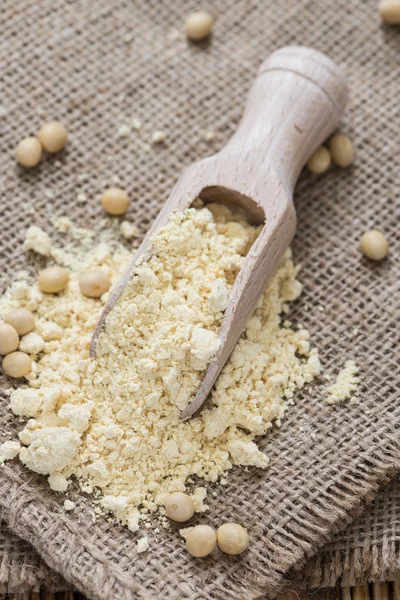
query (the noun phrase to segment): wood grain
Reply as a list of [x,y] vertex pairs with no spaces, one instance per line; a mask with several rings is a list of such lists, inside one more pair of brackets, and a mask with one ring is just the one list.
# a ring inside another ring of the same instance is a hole
[[368,585],[364,585],[362,586],[358,586],[353,588],[352,593],[352,600],[370,600],[370,597]]
[[393,600],[400,600],[400,581],[395,581],[397,582],[393,582]]
[[380,583],[374,583],[372,586],[372,590],[373,600],[387,600],[389,596],[389,589],[388,584],[387,582],[384,582]]

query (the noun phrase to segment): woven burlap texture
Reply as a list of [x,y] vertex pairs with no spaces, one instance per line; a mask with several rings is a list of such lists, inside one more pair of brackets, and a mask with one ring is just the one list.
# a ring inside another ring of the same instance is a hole
[[[46,563],[91,598],[214,598],[253,599],[265,594],[271,598],[298,566],[347,525],[400,466],[400,443],[397,430],[400,408],[396,406],[399,308],[395,298],[399,279],[396,193],[400,187],[396,158],[399,153],[399,33],[380,26],[374,2],[361,1],[274,3],[220,0],[211,4],[217,23],[211,43],[189,45],[181,34],[183,16],[196,5],[192,2],[145,2],[102,0],[93,3],[83,0],[4,0],[0,9],[3,35],[0,47],[1,78],[2,230],[0,249],[5,280],[18,268],[38,269],[32,258],[25,259],[21,246],[27,226],[34,221],[51,231],[49,218],[65,214],[84,226],[96,228],[102,215],[98,200],[99,192],[117,176],[134,201],[129,216],[145,232],[184,166],[222,146],[234,130],[259,63],[273,50],[285,44],[304,44],[321,49],[346,68],[352,94],[343,127],[355,140],[358,152],[357,166],[346,171],[335,169],[319,179],[304,173],[296,193],[299,224],[294,247],[296,260],[303,264],[304,293],[289,317],[310,329],[327,373],[335,374],[347,358],[355,358],[361,372],[360,405],[331,408],[323,405],[324,384],[303,391],[281,429],[268,436],[261,445],[272,459],[268,472],[235,470],[223,492],[210,497],[209,524],[233,519],[245,522],[253,538],[249,552],[237,559],[219,554],[198,562],[187,556],[174,529],[151,538],[149,552],[136,556],[136,536],[101,519],[94,523],[92,510],[77,496],[78,509],[67,515],[61,509],[62,501],[48,490],[41,479],[23,471],[18,464],[7,465],[1,472],[0,504],[2,515],[11,531],[34,546]],[[60,118],[72,133],[67,152],[58,157],[45,159],[38,169],[25,173],[15,165],[14,148],[21,137],[35,132],[43,119]],[[357,247],[360,232],[372,225],[386,230],[391,243],[391,259],[377,266],[361,258]],[[3,439],[11,438],[18,428],[3,396],[1,412]],[[118,138],[117,128],[135,117],[144,122],[140,133]],[[155,128],[165,130],[167,143],[154,148],[148,143]],[[216,140],[211,147],[202,138],[206,129],[216,130]],[[88,193],[87,205],[75,202],[79,190]]]
[[[397,476],[378,493],[375,499],[365,512],[314,557],[310,559],[300,573],[293,572],[293,579],[287,587],[294,590],[327,587],[333,587],[338,583],[343,586],[352,586],[371,581],[389,581],[398,579],[400,575],[400,528],[399,524],[400,486]],[[52,591],[71,589],[71,585],[47,566],[30,544],[12,534],[4,524],[0,529],[0,593],[19,593],[29,590],[39,590],[41,586]]]
[[322,549],[316,556],[309,560],[307,564],[300,574],[294,575],[294,589],[309,589],[334,586],[339,582],[341,586],[354,586],[363,584],[369,581],[392,581],[398,579],[400,575],[400,521],[399,517],[400,495],[400,486],[397,476],[378,493],[371,506],[344,531]]
[[0,526],[0,594],[20,594],[27,591],[38,591],[42,586],[52,591],[65,590],[70,589],[71,585],[66,582],[59,574],[49,568],[30,544],[15,535],[2,523]]

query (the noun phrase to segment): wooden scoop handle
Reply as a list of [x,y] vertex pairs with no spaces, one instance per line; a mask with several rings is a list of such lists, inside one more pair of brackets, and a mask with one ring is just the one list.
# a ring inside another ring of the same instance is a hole
[[[235,133],[221,153],[226,155],[238,152],[242,154],[250,153],[251,157],[261,168],[273,166],[279,178],[291,196],[301,169],[314,151],[321,144],[337,125],[347,100],[347,84],[342,70],[327,56],[316,50],[304,47],[289,46],[277,50],[264,61],[260,68],[256,79],[251,89],[242,119]],[[251,193],[245,192],[251,197]]]

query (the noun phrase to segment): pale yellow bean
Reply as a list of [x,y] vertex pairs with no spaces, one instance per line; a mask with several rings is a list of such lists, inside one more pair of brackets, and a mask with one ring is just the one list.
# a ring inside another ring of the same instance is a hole
[[360,240],[360,247],[364,255],[373,260],[382,260],[387,256],[389,248],[387,240],[385,236],[381,231],[377,230],[369,230],[363,234]]
[[203,557],[208,555],[213,551],[216,546],[216,534],[213,528],[207,525],[198,525],[189,531],[186,537],[186,549],[193,557]]
[[174,492],[169,494],[165,501],[165,507],[167,516],[171,519],[177,522],[184,522],[189,520],[193,516],[195,508],[193,501],[190,496],[182,492]]
[[17,332],[21,336],[26,334],[33,330],[35,322],[34,316],[29,310],[23,309],[15,309],[7,313],[4,319],[5,323],[10,324]]
[[58,152],[63,149],[66,143],[67,139],[67,131],[65,127],[60,122],[52,121],[44,124],[41,128],[38,134],[38,138],[43,147],[46,151],[50,153],[54,153]]
[[331,157],[330,153],[328,149],[323,147],[319,147],[313,154],[307,162],[307,166],[308,170],[315,174],[319,174],[323,173],[327,171],[331,163]]
[[57,266],[53,266],[55,267],[50,267],[40,272],[38,280],[39,287],[43,292],[50,293],[57,293],[65,289],[68,284],[70,277],[68,271],[64,268]]
[[249,544],[249,536],[246,530],[241,525],[234,523],[225,523],[218,528],[217,533],[217,542],[220,549],[224,552],[231,555],[236,555],[245,551]]
[[18,347],[19,343],[19,337],[17,331],[10,324],[4,323],[0,323],[0,355],[6,355],[10,353],[15,351]]
[[400,25],[400,0],[382,0],[379,5],[379,12],[382,20],[386,23],[393,25]]
[[208,37],[212,31],[213,23],[213,18],[208,12],[204,11],[197,11],[189,14],[185,21],[185,31],[186,35],[190,40],[195,41],[200,41]]
[[108,291],[111,285],[111,280],[108,274],[101,267],[95,267],[85,272],[80,276],[79,282],[81,293],[88,297],[98,298]]
[[346,136],[342,134],[336,134],[330,139],[329,144],[329,148],[333,162],[337,165],[343,167],[347,167],[351,165],[354,161],[355,157],[355,150],[353,142]]
[[40,141],[35,137],[26,137],[20,141],[17,147],[16,154],[17,161],[23,166],[28,167],[33,167],[37,165],[40,161],[42,156],[42,147]]
[[127,193],[123,190],[119,188],[113,187],[106,190],[103,194],[101,201],[103,207],[106,212],[112,215],[120,215],[124,214],[128,210],[130,202]]
[[17,351],[11,353],[4,357],[2,364],[5,374],[11,377],[16,378],[22,377],[28,374],[31,370],[32,362],[30,357],[24,352]]

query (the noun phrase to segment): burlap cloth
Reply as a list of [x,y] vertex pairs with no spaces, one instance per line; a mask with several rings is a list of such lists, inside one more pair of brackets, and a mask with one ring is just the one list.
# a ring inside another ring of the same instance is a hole
[[[289,582],[286,587],[293,590],[332,587],[338,583],[343,586],[351,586],[361,584],[371,580],[388,581],[397,579],[400,575],[400,524],[399,520],[400,486],[396,477],[379,492],[373,502],[362,515],[358,518],[343,532],[310,559],[300,573],[294,572],[288,575]],[[0,593],[19,593],[29,590],[38,590],[42,586],[52,591],[72,589],[71,585],[57,573],[49,568],[30,544],[10,532],[3,522],[0,527]]]
[[[398,232],[400,176],[398,161],[400,146],[399,118],[400,32],[380,25],[374,0],[253,2],[249,0],[219,0],[209,5],[216,18],[215,34],[209,44],[189,45],[181,33],[183,16],[198,5],[191,1],[77,0],[4,0],[0,6],[1,160],[1,253],[4,287],[16,268],[38,269],[32,257],[27,260],[21,248],[27,225],[38,222],[51,232],[50,217],[64,215],[87,227],[98,227],[102,215],[98,195],[116,176],[134,200],[129,216],[144,232],[162,204],[183,166],[221,147],[236,127],[251,82],[261,61],[274,49],[285,44],[306,44],[326,52],[346,69],[352,94],[342,129],[354,137],[358,154],[356,166],[347,170],[334,169],[320,178],[303,173],[296,195],[299,223],[294,249],[296,260],[303,264],[304,293],[289,317],[309,328],[327,373],[336,374],[347,358],[355,358],[362,376],[359,405],[324,406],[324,382],[298,394],[296,404],[280,430],[274,430],[261,444],[272,460],[267,472],[235,470],[226,486],[209,499],[208,523],[215,524],[232,519],[245,522],[253,539],[249,551],[239,559],[218,555],[196,562],[186,554],[175,532],[151,535],[149,552],[136,555],[137,536],[95,517],[84,499],[77,497],[78,508],[68,515],[61,510],[62,499],[49,491],[40,477],[24,472],[16,461],[0,470],[0,504],[2,517],[9,529],[3,530],[0,580],[21,587],[53,577],[27,545],[10,536],[9,530],[33,547],[47,564],[90,598],[243,599],[274,596],[319,549],[347,526],[400,467],[398,386],[399,378]],[[314,585],[331,584],[339,577],[350,583],[363,577],[396,575],[399,561],[400,517],[398,486],[394,483],[379,494],[372,509],[307,564],[306,581]],[[72,136],[66,153],[44,160],[39,168],[27,173],[15,165],[14,148],[21,137],[35,132],[42,120],[57,118],[66,123]],[[357,247],[360,232],[373,225],[384,230],[390,239],[391,259],[374,265],[361,257]],[[19,429],[4,397],[1,406],[2,439],[10,439]],[[117,129],[135,116],[143,121],[140,133],[118,138]],[[158,147],[148,145],[153,130],[164,129],[168,142]],[[207,129],[216,131],[216,141],[208,146],[202,136]],[[75,199],[79,191],[88,193],[88,202],[80,205]]]

